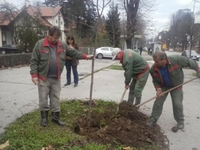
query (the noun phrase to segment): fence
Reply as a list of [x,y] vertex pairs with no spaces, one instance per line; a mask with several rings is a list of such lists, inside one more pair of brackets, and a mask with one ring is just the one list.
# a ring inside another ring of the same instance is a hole
[[[23,54],[19,53],[20,54],[10,54],[0,55],[0,68],[14,67],[15,66],[21,65],[25,65],[29,64],[31,57],[31,53],[27,53]],[[93,54],[94,48],[90,47],[81,47],[79,48],[80,52],[87,54]]]

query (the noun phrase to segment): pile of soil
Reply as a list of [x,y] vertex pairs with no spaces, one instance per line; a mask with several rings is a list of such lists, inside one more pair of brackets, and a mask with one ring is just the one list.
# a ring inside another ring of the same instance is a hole
[[138,111],[134,106],[124,100],[123,102],[119,104],[119,108],[117,112],[116,108],[108,108],[104,113],[100,113],[93,111],[89,114],[83,114],[75,123],[73,128],[75,133],[85,136],[88,142],[90,143],[94,142],[104,144],[109,144],[114,147],[119,144],[121,145],[139,148],[146,148],[155,144],[159,146],[161,150],[169,150],[169,142],[167,138],[163,133],[159,126],[157,125],[150,127],[146,125],[148,118],[146,115]]

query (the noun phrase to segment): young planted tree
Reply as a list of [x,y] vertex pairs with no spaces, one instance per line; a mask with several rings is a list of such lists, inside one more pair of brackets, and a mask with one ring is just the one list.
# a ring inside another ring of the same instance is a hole
[[[94,3],[93,0],[91,2],[91,3],[95,8],[97,11],[97,19],[96,24],[94,30],[95,28],[95,37],[94,52],[93,54],[95,57],[96,53],[96,49],[98,38],[99,31],[99,27],[100,23],[102,20],[101,20],[103,12],[105,8],[111,1],[112,0],[102,0],[101,7],[100,6],[99,0],[96,0]],[[87,118],[87,126],[90,127],[91,119],[91,112],[92,96],[93,92],[94,76],[94,62],[95,58],[93,58],[92,63],[91,78],[90,91],[89,106],[89,110]]]
[[110,44],[114,47],[119,47],[120,41],[120,20],[119,15],[120,15],[118,11],[118,6],[113,3],[110,5],[110,9],[108,13],[106,21],[106,26],[105,24],[107,34],[109,38]]

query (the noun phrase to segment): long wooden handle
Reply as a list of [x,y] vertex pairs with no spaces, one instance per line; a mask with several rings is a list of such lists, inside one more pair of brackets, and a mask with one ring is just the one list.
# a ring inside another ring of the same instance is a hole
[[122,102],[124,97],[127,90],[126,87],[125,89],[120,100],[120,104]]
[[[199,77],[196,77],[183,83],[172,88],[161,93],[161,94],[165,94],[179,87],[192,81],[198,78]],[[142,103],[135,106],[135,107],[139,107],[154,99],[158,97],[156,96],[155,96],[150,99]]]

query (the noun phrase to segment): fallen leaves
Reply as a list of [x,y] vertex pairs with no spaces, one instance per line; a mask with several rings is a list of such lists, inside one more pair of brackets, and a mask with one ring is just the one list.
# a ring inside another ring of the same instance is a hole
[[51,145],[46,146],[48,147],[43,147],[42,150],[53,150],[53,146]]
[[2,150],[7,147],[9,146],[9,140],[6,141],[6,142],[0,145],[0,150]]

